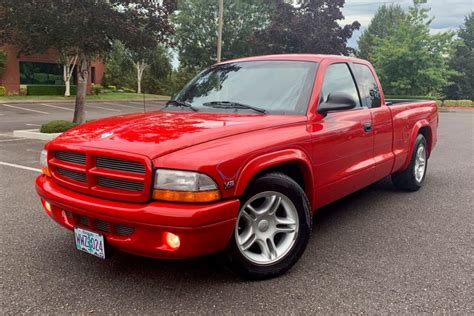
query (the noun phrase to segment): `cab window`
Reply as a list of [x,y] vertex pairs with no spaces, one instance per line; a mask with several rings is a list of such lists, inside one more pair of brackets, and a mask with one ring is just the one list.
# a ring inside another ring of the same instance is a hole
[[356,102],[358,108],[361,105],[357,89],[350,70],[346,63],[337,63],[329,66],[326,71],[322,88],[321,94],[321,98],[320,102],[326,102],[330,93],[338,92],[345,93],[353,97]]
[[369,67],[365,65],[361,64],[353,64],[354,74],[356,78],[361,96],[362,101],[362,105],[371,108],[381,107],[381,100],[379,88],[375,79]]

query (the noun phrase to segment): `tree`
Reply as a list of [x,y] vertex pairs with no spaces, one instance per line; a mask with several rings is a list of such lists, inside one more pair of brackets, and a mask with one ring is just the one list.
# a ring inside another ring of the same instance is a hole
[[[218,0],[184,0],[179,3],[179,9],[173,17],[173,22],[176,27],[175,41],[179,54],[180,63],[184,68],[191,69],[201,69],[215,63],[217,59],[216,49],[217,35]],[[262,28],[268,23],[267,6],[263,0],[226,0],[224,3],[224,19],[223,38],[222,59],[228,59],[247,56],[251,54],[251,48],[249,42],[255,31]]]
[[84,108],[89,66],[92,60],[105,56],[111,49],[111,44],[114,39],[133,39],[140,35],[142,30],[138,26],[137,20],[148,19],[152,16],[155,22],[160,21],[159,35],[154,27],[150,36],[155,35],[161,37],[172,32],[167,17],[173,5],[173,1],[139,1],[117,0],[83,0],[79,1],[59,0],[39,0],[29,1],[3,0],[0,5],[0,24],[3,28],[0,32],[0,45],[7,43],[15,45],[19,50],[19,54],[43,52],[50,48],[68,56],[78,55],[78,67],[76,105],[74,115],[74,123],[80,123],[84,122]]
[[346,1],[342,0],[313,0],[299,1],[297,5],[291,4],[283,0],[267,0],[271,4],[270,17],[270,21],[268,26],[256,32],[251,43],[254,48],[254,53],[259,54],[292,53],[309,53],[340,54],[347,55],[355,51],[347,45],[347,41],[352,35],[353,31],[359,29],[360,25],[357,21],[347,25],[340,26],[338,22],[344,19],[341,9]]
[[384,4],[378,8],[367,29],[360,35],[358,42],[358,50],[357,54],[360,58],[367,59],[371,53],[372,54],[376,39],[382,39],[392,35],[402,22],[406,20],[407,15],[399,4],[394,4],[386,5]]
[[129,55],[124,45],[119,41],[115,40],[112,45],[112,49],[107,55],[105,59],[105,72],[103,84],[108,85],[112,85],[123,88],[124,87],[131,88],[136,86],[136,80],[135,71]]
[[2,76],[5,70],[6,66],[6,61],[7,57],[6,53],[2,50],[0,50],[0,77]]
[[70,95],[70,84],[78,58],[78,54],[70,55],[65,54],[67,53],[60,53],[60,60],[63,65],[63,78],[65,85],[65,92],[64,96],[69,97]]
[[414,0],[414,5],[409,9],[407,18],[398,25],[391,35],[384,38],[375,38],[373,50],[369,57],[377,71],[384,88],[386,94],[425,95],[431,95],[438,96],[442,90],[448,83],[448,76],[454,72],[449,70],[446,56],[448,56],[452,45],[453,33],[449,32],[431,35],[428,28],[433,20],[428,18],[429,9],[421,7],[427,0]]
[[467,99],[474,100],[474,15],[472,12],[467,16],[465,18],[464,25],[459,29],[458,34],[459,39],[456,43],[452,56],[449,62],[451,69],[455,70],[457,74],[453,74],[450,78],[451,84],[446,88],[445,92],[448,98],[457,99]]

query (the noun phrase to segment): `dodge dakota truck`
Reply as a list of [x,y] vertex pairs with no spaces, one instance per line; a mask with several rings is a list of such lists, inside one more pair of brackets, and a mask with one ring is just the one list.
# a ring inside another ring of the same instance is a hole
[[438,115],[436,104],[431,101],[386,100],[374,69],[369,62],[355,58],[325,55],[291,54],[253,57],[222,62],[202,71],[159,111],[116,116],[89,122],[72,129],[46,144],[41,156],[42,174],[36,180],[36,188],[46,213],[56,222],[74,232],[75,248],[104,259],[115,249],[136,255],[165,259],[182,259],[214,253],[224,254],[232,268],[247,278],[269,278],[283,274],[293,266],[303,254],[309,240],[313,216],[319,208],[388,176],[399,190],[416,191],[423,185],[429,159],[437,140]]

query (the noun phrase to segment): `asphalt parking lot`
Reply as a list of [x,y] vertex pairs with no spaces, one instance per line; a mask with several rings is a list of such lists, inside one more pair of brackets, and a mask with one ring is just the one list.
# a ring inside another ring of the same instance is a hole
[[[243,281],[224,267],[216,255],[185,261],[163,261],[142,258],[120,253],[104,261],[75,250],[72,233],[59,227],[45,215],[34,189],[34,180],[37,175],[39,153],[45,142],[11,137],[12,129],[27,128],[57,117],[68,118],[73,112],[45,106],[13,105],[49,113],[45,114],[7,107],[0,105],[0,206],[1,314],[36,313],[56,313],[193,314],[212,313],[259,314],[312,313],[328,314],[353,313],[377,314],[384,313],[429,313],[474,314],[474,276],[474,111],[457,110],[451,113],[441,113],[438,145],[430,159],[425,186],[417,193],[396,192],[389,179],[385,179],[359,192],[320,210],[314,220],[313,234],[306,252],[300,261],[288,274],[276,279],[257,282]],[[93,103],[93,105],[122,111],[118,112],[88,107],[88,119],[142,110],[124,107],[140,104],[124,103],[120,106]],[[73,105],[54,104],[69,109]],[[22,169],[4,163],[28,167]]]

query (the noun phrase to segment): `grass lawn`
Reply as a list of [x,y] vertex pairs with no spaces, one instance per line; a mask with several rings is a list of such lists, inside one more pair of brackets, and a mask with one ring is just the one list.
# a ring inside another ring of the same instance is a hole
[[[75,101],[75,96],[68,97],[60,96],[0,96],[0,101],[43,101],[47,100],[70,101]],[[143,94],[131,93],[104,93],[106,94],[94,95],[88,95],[87,100],[142,100],[143,98]],[[168,96],[159,95],[151,94],[145,94],[145,99],[162,100],[168,100],[171,98]]]

